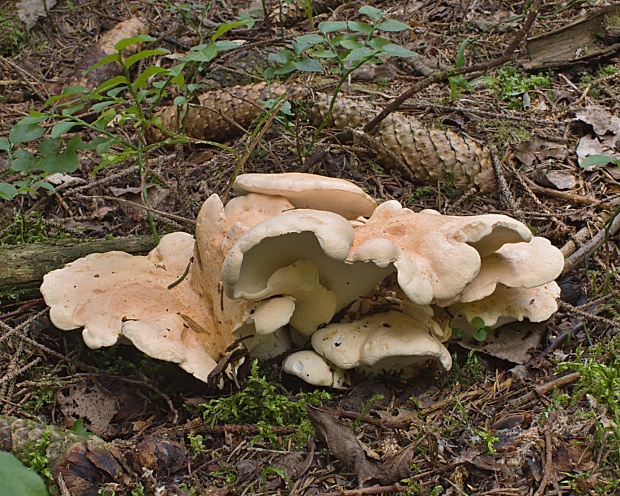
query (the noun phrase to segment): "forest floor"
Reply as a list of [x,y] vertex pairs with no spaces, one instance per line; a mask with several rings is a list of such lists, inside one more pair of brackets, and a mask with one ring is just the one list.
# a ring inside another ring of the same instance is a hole
[[[563,250],[568,264],[558,281],[562,290],[558,311],[543,325],[520,322],[506,342],[454,340],[447,344],[455,364],[448,373],[430,367],[413,379],[404,380],[396,374],[356,379],[350,389],[332,390],[312,387],[281,372],[281,359],[238,370],[237,385],[227,381],[223,391],[206,385],[172,364],[153,360],[126,344],[91,351],[83,343],[80,331],[58,331],[50,322],[45,301],[17,292],[8,284],[0,288],[0,448],[13,452],[44,477],[51,491],[58,494],[182,494],[195,495],[264,494],[353,495],[362,494],[503,495],[620,494],[620,362],[617,216],[620,206],[620,151],[620,69],[613,21],[608,23],[611,39],[600,55],[575,52],[570,60],[533,61],[533,38],[595,15],[612,2],[596,1],[542,2],[538,18],[509,61],[465,76],[486,78],[465,85],[457,76],[420,88],[400,108],[431,128],[456,131],[491,149],[499,187],[488,193],[459,189],[453,175],[432,183],[415,182],[400,167],[384,167],[358,147],[333,141],[334,132],[325,128],[308,156],[330,143],[310,172],[352,180],[377,200],[396,200],[417,211],[428,208],[452,215],[499,213],[512,216]],[[304,169],[297,152],[309,146],[314,130],[302,117],[268,121],[260,141],[247,136],[224,141],[240,156],[257,144],[238,171],[231,151],[192,143],[150,149],[146,166],[138,164],[136,153],[101,168],[102,156],[84,147],[75,153],[80,166],[70,171],[62,168],[74,156],[68,150],[55,169],[33,162],[39,141],[16,138],[15,125],[30,114],[49,111],[48,97],[57,94],[101,35],[126,19],[143,18],[153,39],[143,49],[168,49],[143,60],[132,69],[172,65],[221,26],[249,13],[258,20],[225,33],[221,40],[246,40],[246,44],[206,62],[192,76],[197,84],[247,51],[278,47],[315,30],[321,20],[363,20],[358,2],[347,3],[276,33],[265,28],[260,2],[250,5],[241,0],[219,0],[208,5],[146,0],[60,0],[46,9],[28,33],[16,16],[16,1],[0,1],[0,140],[7,144],[0,153],[0,254],[20,244],[90,241],[149,234],[193,230],[192,222],[210,193],[223,194],[235,172],[292,172]],[[406,31],[388,33],[395,42],[423,56],[419,59],[390,58],[389,69],[343,87],[342,92],[371,101],[379,108],[441,67],[466,67],[498,60],[523,26],[532,1],[385,1],[372,4],[389,18],[408,24]],[[142,139],[126,93],[119,93],[117,121],[107,126],[118,139],[137,144]],[[76,442],[62,428],[81,434],[94,433],[105,441],[99,451],[86,443],[70,456],[51,459],[49,432],[66,447]],[[312,417],[327,432],[328,446],[320,442],[307,417],[301,400],[323,405]],[[97,136],[95,128],[74,127],[62,139],[81,136],[85,142]],[[40,184],[51,170],[63,174],[54,193]],[[147,187],[153,218],[151,224],[140,204],[142,187]],[[609,157],[587,168],[579,165],[587,154]],[[316,74],[293,72],[294,81],[312,85]],[[60,119],[39,120],[47,134]],[[10,170],[6,147],[14,156]],[[21,9],[32,13],[34,1]],[[35,154],[14,155],[21,148]],[[68,173],[79,182],[66,183]]]

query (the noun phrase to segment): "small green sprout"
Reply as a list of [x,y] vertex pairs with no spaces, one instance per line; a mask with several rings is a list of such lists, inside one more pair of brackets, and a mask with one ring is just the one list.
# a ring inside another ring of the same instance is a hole
[[484,321],[481,317],[476,317],[472,319],[471,324],[475,329],[472,333],[472,336],[476,341],[481,342],[485,340],[492,331],[491,327],[486,325]]

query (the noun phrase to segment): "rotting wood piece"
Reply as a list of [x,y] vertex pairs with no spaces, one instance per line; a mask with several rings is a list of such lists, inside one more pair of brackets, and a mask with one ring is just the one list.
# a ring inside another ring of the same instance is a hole
[[616,4],[603,8],[576,22],[550,32],[526,40],[530,60],[525,62],[522,66],[529,71],[534,71],[565,68],[577,65],[586,65],[595,60],[612,56],[620,50],[620,5]]
[[122,251],[134,254],[146,254],[157,245],[152,236],[137,236],[128,238],[82,242],[75,240],[58,240],[53,242],[10,246],[0,246],[0,255],[2,259],[0,266],[0,292],[6,291],[20,294],[20,299],[39,296],[39,287],[44,275],[53,270],[61,268],[66,264],[91,253],[100,253],[114,251]]
[[61,477],[70,494],[75,496],[91,494],[96,494],[101,485],[107,483],[122,482],[130,473],[127,463],[117,449],[97,436],[84,437],[65,429],[32,421],[9,416],[0,416],[0,450],[10,452],[23,461],[27,459],[39,449],[44,450],[50,470],[56,482]]

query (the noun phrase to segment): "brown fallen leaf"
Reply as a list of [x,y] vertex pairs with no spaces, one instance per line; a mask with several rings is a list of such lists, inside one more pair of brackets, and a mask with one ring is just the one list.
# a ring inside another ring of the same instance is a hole
[[378,465],[367,458],[363,448],[351,430],[334,416],[312,405],[306,404],[306,410],[320,442],[326,446],[333,457],[337,459],[344,465],[346,469],[357,474],[358,480],[358,485],[361,487],[365,481],[371,479],[377,475],[377,469]]

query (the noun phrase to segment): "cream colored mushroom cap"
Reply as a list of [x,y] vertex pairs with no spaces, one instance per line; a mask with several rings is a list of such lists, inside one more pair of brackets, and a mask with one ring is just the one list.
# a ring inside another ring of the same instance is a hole
[[355,239],[348,257],[349,261],[372,261],[381,267],[392,262],[398,271],[398,283],[410,300],[419,305],[427,305],[436,300],[450,300],[460,294],[479,272],[481,265],[481,258],[494,252],[505,244],[532,240],[532,234],[525,225],[504,215],[485,215],[465,217],[447,216],[428,210],[417,213],[402,207],[397,201],[388,201],[378,206],[366,224],[355,228]]
[[480,272],[475,278],[465,289],[458,301],[467,302],[478,300],[490,295],[494,292],[498,284],[515,288],[519,287],[530,288],[543,285],[556,279],[562,272],[564,265],[564,258],[560,250],[553,246],[547,239],[540,237],[535,237],[528,243],[519,243],[505,244],[493,254],[483,258]]
[[452,363],[451,355],[441,342],[431,335],[429,328],[406,314],[393,311],[374,315],[349,323],[332,324],[316,331],[312,337],[312,346],[316,352],[335,365],[346,370],[356,367],[364,367],[375,372],[400,369],[432,359],[441,363],[444,368],[450,370]]
[[296,207],[301,208],[329,211],[340,215],[347,219],[354,219],[358,217],[371,215],[377,205],[375,201],[359,187],[346,180],[304,173],[283,173],[279,174],[245,174],[238,176],[233,186],[234,190],[240,195],[251,193],[258,193],[268,195],[276,195],[284,197]]
[[292,354],[287,357],[283,364],[283,371],[288,374],[295,375],[311,385],[339,388],[344,387],[346,380],[344,371],[332,365],[328,364],[324,358],[314,351],[310,350],[304,350]]
[[354,237],[353,227],[340,215],[325,211],[297,209],[285,212],[264,221],[245,232],[232,247],[222,267],[222,280],[226,294],[230,298],[242,298],[253,302],[271,296],[267,287],[269,279],[276,271],[302,260],[306,260],[314,264],[320,272],[319,281],[323,287],[333,292],[337,298],[337,310],[365,294],[387,275],[395,270],[392,266],[379,267],[372,263],[363,262],[354,264],[345,261]]
[[560,289],[557,283],[554,281],[547,284],[532,288],[511,288],[498,284],[493,294],[483,299],[467,303],[458,303],[448,307],[454,317],[450,326],[466,331],[470,331],[474,328],[470,324],[473,318],[480,317],[486,326],[497,327],[510,322],[520,321],[526,318],[532,322],[541,322],[547,320],[558,309],[557,300],[560,295]]

